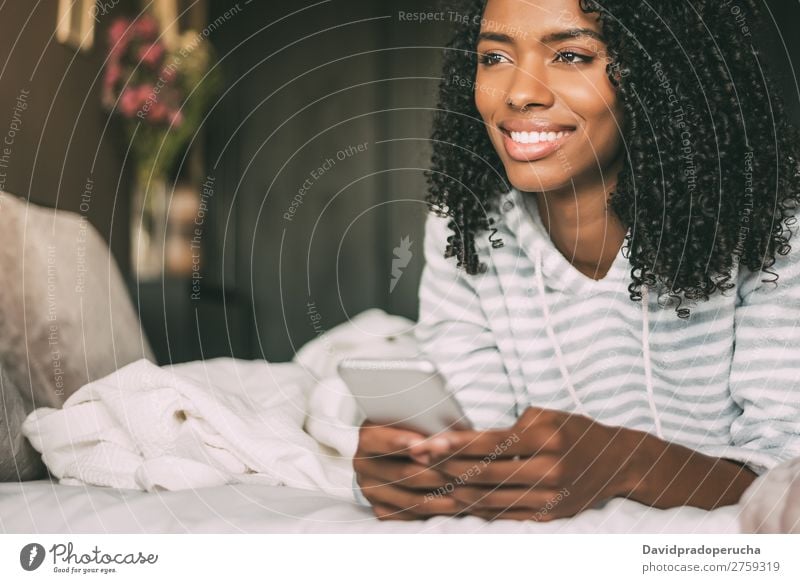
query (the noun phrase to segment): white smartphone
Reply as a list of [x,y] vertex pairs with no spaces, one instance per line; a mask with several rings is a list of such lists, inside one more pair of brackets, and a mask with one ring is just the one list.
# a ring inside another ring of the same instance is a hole
[[410,429],[425,435],[431,435],[450,429],[471,429],[472,425],[454,396],[447,388],[445,381],[432,362],[422,359],[401,359],[397,360],[375,359],[344,359],[338,363],[337,369],[340,376],[347,385],[367,419],[375,424],[396,426]]

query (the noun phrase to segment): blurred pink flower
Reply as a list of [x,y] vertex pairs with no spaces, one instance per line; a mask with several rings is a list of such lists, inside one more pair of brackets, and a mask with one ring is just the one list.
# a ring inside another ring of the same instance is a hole
[[147,119],[155,123],[163,123],[168,121],[170,113],[168,107],[162,103],[158,102],[154,102],[150,108],[147,114]]
[[119,43],[123,39],[130,24],[129,20],[125,18],[119,18],[113,22],[108,31],[108,41],[110,46],[113,47]]
[[110,61],[107,65],[105,72],[104,81],[104,87],[108,89],[113,88],[114,84],[120,79],[122,70],[120,64],[116,61]]
[[153,85],[149,84],[143,84],[138,87],[138,97],[140,106],[142,106],[149,100],[155,101],[158,100],[158,95],[155,94]]
[[143,64],[151,68],[155,68],[159,66],[165,54],[165,48],[163,44],[159,42],[154,42],[154,43],[142,45],[139,49],[138,58]]
[[159,25],[157,20],[150,14],[145,14],[134,22],[133,29],[136,35],[146,42],[151,42],[157,39],[159,32]]
[[122,92],[119,101],[118,108],[122,115],[129,118],[133,118],[139,108],[140,101],[138,88],[132,87],[126,87]]

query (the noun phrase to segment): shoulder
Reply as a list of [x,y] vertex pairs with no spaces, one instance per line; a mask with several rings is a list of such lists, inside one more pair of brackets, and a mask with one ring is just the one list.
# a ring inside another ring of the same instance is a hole
[[453,233],[449,226],[451,217],[447,216],[443,216],[432,210],[429,210],[425,219],[424,238],[424,247],[425,259],[429,262],[439,256],[444,261],[444,253],[448,244],[448,237]]
[[[507,227],[507,216],[514,208],[515,204],[522,204],[515,188],[509,192],[502,194],[486,205],[485,212],[488,229],[479,229],[475,236],[475,250],[482,261],[490,260],[491,256],[497,249],[505,246],[507,240],[514,238],[513,234]],[[433,210],[429,210],[425,219],[424,238],[424,246],[426,261],[431,260],[435,261],[440,257],[444,262],[444,254],[449,243],[449,238],[457,233],[450,227],[453,217]],[[454,257],[446,259],[455,266],[458,260]],[[503,241],[503,245],[496,245],[498,239]]]
[[441,235],[449,231],[449,222],[452,218],[449,216],[441,215],[437,212],[433,210],[428,210],[426,214],[425,223],[425,239],[433,238],[437,235]]
[[774,264],[766,271],[761,270],[752,271],[746,266],[740,264],[737,279],[737,291],[738,299],[742,300],[754,294],[771,293],[781,294],[790,291],[800,294],[800,219],[800,213],[796,209],[794,214],[782,220],[784,233],[788,239],[789,251],[782,254],[776,251]]

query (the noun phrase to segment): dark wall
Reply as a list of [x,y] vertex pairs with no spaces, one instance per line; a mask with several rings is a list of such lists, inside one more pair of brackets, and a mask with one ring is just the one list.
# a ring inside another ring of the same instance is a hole
[[[95,46],[88,54],[57,43],[54,37],[57,15],[57,0],[31,2],[17,1],[0,4],[0,140],[7,137],[19,96],[27,91],[27,109],[18,112],[17,131],[8,155],[8,167],[0,170],[5,173],[3,189],[43,205],[78,211],[88,184],[91,188],[88,207],[83,207],[89,220],[110,243],[114,254],[123,271],[128,269],[127,181],[120,179],[123,152],[113,143],[115,132],[107,126],[107,115],[100,109],[99,76],[103,61],[103,40],[107,17],[99,23]],[[122,10],[128,2],[121,2],[114,10]]]
[[800,37],[796,33],[796,29],[800,22],[800,2],[792,0],[771,0],[767,3],[768,9],[768,29],[761,34],[770,53],[766,63],[771,67],[773,77],[777,77],[781,85],[788,110],[800,126],[800,90],[798,78],[800,74]]
[[[249,307],[250,330],[252,354],[274,360],[286,360],[309,339],[373,306],[414,319],[417,315],[417,292],[422,263],[425,182],[422,172],[428,165],[430,123],[439,77],[441,47],[447,36],[442,22],[422,25],[398,21],[398,10],[430,10],[430,2],[333,1],[287,18],[312,2],[241,4],[243,11],[217,30],[214,38],[223,56],[230,92],[219,103],[210,127],[211,161],[220,160],[214,171],[219,178],[214,211],[218,224],[211,247],[225,251],[225,263],[206,275],[204,285],[222,287]],[[392,264],[403,238],[407,238],[410,258],[394,288],[390,291]],[[221,15],[232,3],[212,2],[212,14]]]

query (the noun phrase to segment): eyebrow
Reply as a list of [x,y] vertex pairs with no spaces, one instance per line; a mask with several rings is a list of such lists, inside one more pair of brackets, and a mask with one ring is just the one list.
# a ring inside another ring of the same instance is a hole
[[[553,32],[544,35],[540,40],[543,44],[551,43],[583,36],[587,36],[595,39],[601,42],[606,42],[601,34],[594,30],[586,28],[572,28]],[[515,40],[512,36],[504,33],[487,31],[479,34],[478,40],[486,40],[510,44],[514,44]]]

